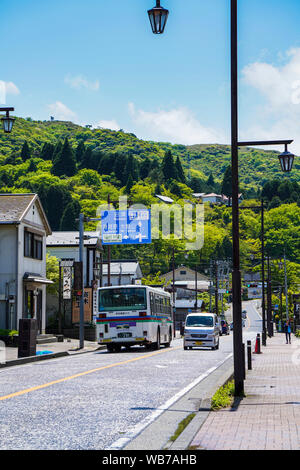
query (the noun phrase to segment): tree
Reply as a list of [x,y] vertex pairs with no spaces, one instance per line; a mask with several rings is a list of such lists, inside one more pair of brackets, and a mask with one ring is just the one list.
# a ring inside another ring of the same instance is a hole
[[82,169],[92,169],[92,150],[90,147],[86,147],[84,152],[82,156],[81,155],[81,160],[76,160],[79,161],[79,168]]
[[71,194],[63,185],[59,184],[55,184],[48,187],[44,187],[38,193],[47,216],[50,226],[53,231],[59,230],[60,220],[66,207],[72,200]]
[[212,173],[210,173],[210,176],[209,176],[206,184],[209,186],[213,188],[215,184],[215,183]]
[[169,188],[170,192],[180,198],[182,197],[182,192],[180,187],[177,181],[175,180],[173,180],[170,185]]
[[130,175],[132,175],[131,176],[134,182],[135,181],[138,179],[138,173],[136,165],[136,162],[132,154],[130,154],[127,159],[127,160],[124,171],[124,177],[127,182]]
[[48,285],[47,288],[47,293],[51,294],[58,295],[59,291],[59,260],[54,256],[50,256],[48,252],[46,255],[46,273],[47,279],[53,281],[53,284]]
[[66,207],[61,218],[59,230],[62,231],[77,231],[78,229],[78,221],[75,220],[79,218],[80,210],[81,210],[79,202],[76,200],[72,200]]
[[80,162],[82,162],[85,152],[85,146],[83,141],[81,140],[78,145],[76,149],[75,155],[76,159],[76,161],[79,165]]
[[279,207],[281,205],[281,201],[279,197],[278,196],[274,196],[268,206],[269,211],[271,209],[273,209]]
[[165,155],[162,163],[162,167],[161,167],[164,179],[166,181],[173,179],[177,179],[178,177],[176,168],[172,154],[170,150],[169,150],[165,152]]
[[97,170],[100,175],[109,175],[113,172],[114,162],[113,156],[110,154],[104,154],[99,162],[99,164]]
[[125,188],[126,195],[127,194],[129,195],[134,183],[133,180],[132,176],[130,174]]
[[22,147],[21,153],[21,157],[24,162],[30,159],[31,157],[31,153],[27,142],[26,139]]
[[28,173],[32,172],[36,172],[37,170],[37,166],[34,160],[35,159],[30,159],[30,162],[28,168]]
[[40,158],[47,161],[48,160],[52,160],[53,155],[54,151],[54,147],[52,144],[48,143],[44,143],[40,154]]
[[145,158],[141,164],[140,169],[140,177],[142,180],[147,178],[149,175],[151,167],[151,161],[147,158]]
[[70,177],[75,175],[76,171],[76,163],[74,154],[72,149],[69,143],[68,138],[66,138],[63,145],[62,149],[57,155],[54,160],[52,170],[52,174],[57,176],[61,176],[65,175]]
[[113,170],[117,179],[120,181],[123,186],[125,185],[128,179],[128,177],[126,181],[125,176],[125,168],[127,160],[127,158],[124,154],[120,153],[116,153],[115,156]]
[[186,180],[183,168],[181,162],[179,155],[176,160],[175,166],[177,171],[177,175],[178,181],[182,182],[180,183],[185,183],[186,181]]
[[221,190],[222,194],[228,197],[228,198],[232,198],[232,175],[231,166],[228,166],[224,174]]

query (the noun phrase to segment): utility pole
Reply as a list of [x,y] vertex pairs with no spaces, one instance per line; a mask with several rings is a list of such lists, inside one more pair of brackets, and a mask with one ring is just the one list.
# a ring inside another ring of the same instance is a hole
[[215,276],[215,312],[218,317],[219,315],[219,308],[218,304],[219,292],[219,287],[218,274],[219,264],[217,259],[215,262],[215,269],[216,267]]
[[175,248],[173,245],[172,252],[172,263],[173,281],[173,286],[172,290],[173,296],[173,327],[174,333],[173,331],[174,337],[175,339],[176,337],[176,317],[175,319],[176,313],[176,308],[175,304],[176,300],[175,289]]
[[[84,349],[84,281],[83,270],[82,268],[81,287],[80,310],[80,330],[79,334],[80,344],[80,349]],[[79,216],[79,260],[81,264],[82,267],[83,265],[83,260],[84,238],[84,214],[81,213]]]
[[212,284],[213,286],[212,281],[212,263],[210,260],[210,286],[209,293],[210,301],[209,312],[212,312]]
[[267,259],[268,265],[268,269],[267,288],[267,324],[268,336],[272,338],[272,324],[271,326],[272,318],[272,296],[271,279],[270,264],[270,260],[269,253]]
[[262,198],[261,200],[261,241],[262,271],[262,324],[262,346],[266,346],[266,318],[265,297],[265,260],[264,239],[264,202]]
[[197,300],[198,292],[198,280],[197,265],[196,263],[195,272],[195,312],[197,312],[198,304],[198,298]]
[[[107,247],[107,284],[110,288],[111,284],[111,247],[109,244]],[[110,202],[111,204],[110,194],[108,194],[107,202],[110,210]]]
[[286,252],[284,248],[284,267],[285,283],[285,287],[286,305],[286,319],[288,322],[289,318],[289,313],[288,296],[288,291],[287,274],[286,257]]

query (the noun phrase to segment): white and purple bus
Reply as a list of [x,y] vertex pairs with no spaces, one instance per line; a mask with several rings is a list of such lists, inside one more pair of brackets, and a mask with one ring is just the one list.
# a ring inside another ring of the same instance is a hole
[[162,343],[165,347],[169,347],[173,337],[173,327],[172,316],[171,295],[163,290],[146,286],[129,285],[125,286],[118,286],[99,288],[98,293],[97,338],[99,344],[106,345],[109,352],[119,352],[122,346],[129,348],[134,345],[144,345],[150,349],[159,349]]

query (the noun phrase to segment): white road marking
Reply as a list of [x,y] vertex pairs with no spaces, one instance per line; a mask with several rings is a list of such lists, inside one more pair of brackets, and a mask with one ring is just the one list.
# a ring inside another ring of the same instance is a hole
[[191,383],[186,387],[180,391],[161,406],[143,421],[139,423],[128,432],[126,436],[115,441],[107,450],[121,450],[130,442],[135,438],[147,427],[159,417],[163,413],[193,388],[217,369],[228,359],[234,355],[231,352],[225,359],[213,367],[197,378]]

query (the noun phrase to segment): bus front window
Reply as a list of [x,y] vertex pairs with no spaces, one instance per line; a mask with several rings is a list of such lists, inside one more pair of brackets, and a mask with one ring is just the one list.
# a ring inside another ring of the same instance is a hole
[[142,310],[147,309],[146,292],[145,288],[117,288],[113,289],[107,289],[99,291],[99,311],[119,311]]

